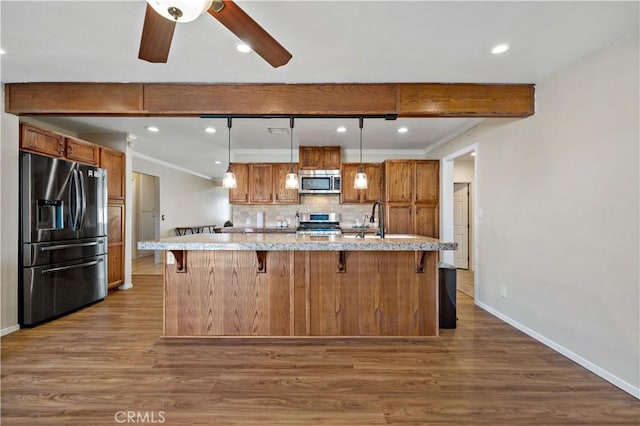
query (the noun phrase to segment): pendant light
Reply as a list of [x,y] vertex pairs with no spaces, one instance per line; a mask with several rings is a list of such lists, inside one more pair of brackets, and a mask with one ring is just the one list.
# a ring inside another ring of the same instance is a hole
[[368,189],[368,183],[367,176],[362,165],[362,148],[363,118],[361,117],[359,118],[360,138],[360,164],[357,170],[354,181],[354,189]]
[[298,178],[297,174],[293,171],[293,137],[294,119],[292,116],[290,119],[290,168],[288,174],[286,175],[285,188],[288,189],[298,189]]
[[237,183],[235,174],[231,171],[230,166],[231,162],[230,161],[230,152],[231,136],[232,118],[228,116],[227,120],[228,134],[228,170],[224,173],[223,178],[222,184],[223,188],[237,188]]

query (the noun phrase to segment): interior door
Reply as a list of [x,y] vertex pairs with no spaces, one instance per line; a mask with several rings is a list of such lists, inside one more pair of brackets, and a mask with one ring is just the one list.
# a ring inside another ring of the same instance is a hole
[[454,265],[456,268],[469,269],[469,183],[454,183],[454,240],[458,245],[458,249],[454,253]]

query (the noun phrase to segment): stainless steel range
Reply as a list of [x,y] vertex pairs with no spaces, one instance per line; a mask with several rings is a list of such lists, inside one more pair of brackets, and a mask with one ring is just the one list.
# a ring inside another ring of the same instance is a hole
[[297,235],[310,235],[314,236],[335,235],[339,235],[343,232],[340,227],[340,213],[302,213],[300,216],[300,221],[297,230]]

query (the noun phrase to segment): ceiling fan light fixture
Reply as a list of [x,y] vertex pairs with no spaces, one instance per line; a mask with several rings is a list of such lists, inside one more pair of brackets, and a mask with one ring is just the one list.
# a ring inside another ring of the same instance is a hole
[[244,43],[241,42],[236,44],[236,50],[242,53],[248,53],[252,51],[251,47],[248,45]]
[[148,4],[159,14],[169,20],[179,22],[181,23],[190,22],[194,20],[210,8],[213,0],[147,0]]

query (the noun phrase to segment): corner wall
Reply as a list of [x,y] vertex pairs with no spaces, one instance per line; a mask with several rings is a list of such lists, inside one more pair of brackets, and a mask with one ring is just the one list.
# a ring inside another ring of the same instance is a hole
[[[639,144],[640,137],[639,60],[639,43],[637,34],[603,50],[537,84],[536,93],[536,114],[526,119],[489,119],[427,155],[432,158],[441,158],[477,142],[478,209],[484,212],[478,220],[478,304],[640,399],[640,283],[639,262],[640,221]],[[507,298],[501,296],[501,287],[506,289]]]

